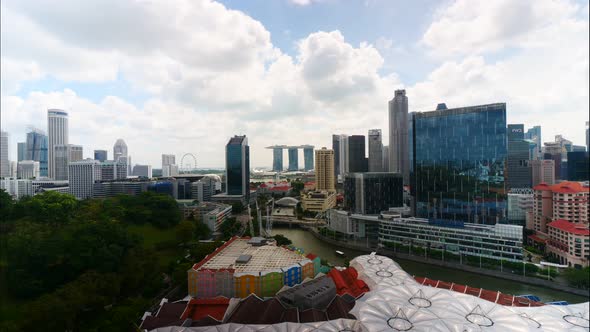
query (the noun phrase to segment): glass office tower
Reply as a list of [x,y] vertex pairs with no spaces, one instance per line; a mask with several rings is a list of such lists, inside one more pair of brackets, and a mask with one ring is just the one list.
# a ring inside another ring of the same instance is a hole
[[26,145],[25,152],[25,159],[30,160],[39,161],[40,165],[40,177],[48,177],[48,137],[45,133],[40,130],[35,129],[27,133]]
[[507,150],[506,125],[506,105],[502,103],[492,104],[411,114],[410,140],[411,144],[411,191],[414,198],[414,210],[417,216],[435,220],[447,221],[447,220],[487,224],[494,224],[504,219],[506,207],[504,173]]
[[226,146],[226,171],[227,169],[226,186],[228,195],[241,195],[249,199],[250,168],[249,167],[249,148],[246,136],[233,136]]

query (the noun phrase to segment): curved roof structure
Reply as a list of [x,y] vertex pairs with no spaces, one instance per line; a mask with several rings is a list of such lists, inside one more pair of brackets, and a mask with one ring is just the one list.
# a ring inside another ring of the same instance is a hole
[[219,175],[215,174],[205,174],[203,178],[209,178],[217,182],[221,182],[221,177]]
[[275,202],[276,205],[284,206],[288,206],[292,207],[296,206],[299,202],[298,200],[292,197],[283,197]]

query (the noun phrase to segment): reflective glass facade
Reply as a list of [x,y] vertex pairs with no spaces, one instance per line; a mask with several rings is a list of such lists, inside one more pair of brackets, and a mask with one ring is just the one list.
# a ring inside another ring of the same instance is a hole
[[297,171],[299,167],[298,166],[298,148],[294,147],[295,148],[289,148],[288,151],[288,155],[289,161],[288,170],[291,171]]
[[249,148],[246,136],[234,136],[228,143],[226,147],[226,169],[227,173],[226,186],[228,195],[242,195],[248,198],[249,194],[250,171],[249,170]]
[[40,132],[33,131],[28,133],[27,134],[25,157],[26,160],[30,160],[39,161],[40,165],[40,177],[48,177],[48,137]]
[[403,206],[403,179],[401,174],[397,173],[375,172],[368,172],[366,173],[350,173],[346,175],[344,183],[344,205],[351,213],[368,214],[378,214],[392,207],[399,207]]
[[475,223],[494,224],[504,219],[506,209],[504,171],[507,152],[506,123],[506,105],[503,103],[493,104],[411,114],[412,124],[410,129],[411,155],[411,189],[414,200],[414,208],[417,216],[437,220],[451,220]]
[[307,171],[312,170],[314,167],[314,152],[313,147],[305,147],[303,148],[304,158],[304,170]]

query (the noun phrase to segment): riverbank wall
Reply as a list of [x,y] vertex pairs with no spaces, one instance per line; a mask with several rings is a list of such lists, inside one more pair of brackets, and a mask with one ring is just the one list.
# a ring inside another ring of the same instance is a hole
[[577,295],[588,297],[590,296],[590,291],[571,287],[565,284],[553,281],[545,280],[533,277],[528,277],[494,270],[484,269],[472,266],[460,264],[453,262],[447,262],[435,259],[430,259],[420,256],[412,255],[396,252],[382,248],[368,248],[365,246],[331,239],[320,234],[315,228],[309,227],[301,227],[310,233],[315,237],[330,244],[357,251],[366,253],[377,252],[381,255],[394,258],[439,266],[498,278],[544,287]]

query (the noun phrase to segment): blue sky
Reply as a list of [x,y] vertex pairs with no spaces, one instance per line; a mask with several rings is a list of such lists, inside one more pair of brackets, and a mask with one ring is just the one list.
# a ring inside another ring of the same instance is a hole
[[16,142],[23,140],[28,124],[46,130],[46,109],[58,107],[70,112],[70,142],[84,145],[85,156],[91,157],[93,149],[110,149],[118,137],[126,140],[134,162],[159,166],[161,153],[196,153],[199,166],[223,166],[223,145],[234,134],[247,134],[251,145],[253,166],[271,166],[271,153],[263,147],[275,144],[330,146],[331,133],[366,134],[368,129],[381,128],[387,138],[387,103],[396,88],[406,88],[411,111],[432,110],[439,101],[453,107],[494,102],[507,102],[509,122],[543,126],[543,141],[550,141],[559,133],[578,144],[584,144],[584,122],[588,120],[588,1],[502,0],[403,1],[285,0],[222,1],[188,0],[142,2],[113,0],[44,2],[7,0],[2,2],[2,129],[11,134],[11,156],[16,156]]

